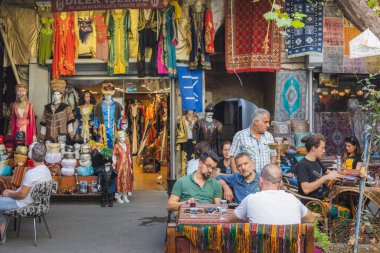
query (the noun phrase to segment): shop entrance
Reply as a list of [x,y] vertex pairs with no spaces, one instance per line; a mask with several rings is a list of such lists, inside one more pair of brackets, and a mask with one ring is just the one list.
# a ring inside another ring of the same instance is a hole
[[223,125],[222,140],[232,140],[235,133],[243,129],[248,128],[252,120],[252,115],[257,106],[253,103],[245,99],[237,98],[230,98],[222,101],[216,104],[215,107],[214,118],[220,121]]
[[170,132],[169,124],[170,120],[169,106],[170,102],[170,79],[141,79],[124,77],[127,79],[103,79],[99,78],[91,79],[86,79],[82,77],[67,79],[68,92],[66,94],[66,100],[74,109],[79,103],[79,99],[87,90],[93,95],[96,105],[103,100],[102,89],[102,83],[111,83],[115,85],[116,91],[112,98],[115,101],[121,104],[123,109],[122,116],[119,127],[127,132],[130,143],[133,167],[133,190],[165,190],[167,180],[170,152],[169,144]]

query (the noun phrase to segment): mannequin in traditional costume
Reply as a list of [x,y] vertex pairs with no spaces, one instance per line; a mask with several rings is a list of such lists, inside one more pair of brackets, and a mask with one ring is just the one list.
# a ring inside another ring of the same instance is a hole
[[97,47],[96,38],[96,29],[95,22],[93,22],[93,11],[79,11],[75,13],[75,29],[76,35],[78,39],[78,46],[77,55],[90,55],[94,58],[96,54],[96,45]]
[[79,140],[80,140],[84,143],[86,143],[92,139],[93,139],[94,135],[95,135],[94,130],[94,113],[95,99],[91,92],[87,90],[86,92],[85,90],[79,101],[79,105],[75,113],[75,117],[78,122],[78,124],[74,138],[74,139]]
[[114,147],[112,151],[113,157],[112,155],[113,165],[117,172],[117,181],[116,186],[117,190],[116,191],[115,198],[118,203],[129,203],[128,195],[132,195],[133,181],[132,166],[132,162],[130,150],[130,144],[128,139],[124,131],[118,131],[116,135],[118,142]]
[[143,150],[146,146],[148,146],[153,143],[156,137],[157,133],[156,129],[154,125],[154,124],[156,120],[156,98],[152,97],[151,103],[145,108],[145,122],[144,131],[141,140],[138,152],[138,156],[140,156]]
[[[190,55],[189,69],[195,69],[199,68],[206,69],[211,69],[210,59],[208,54],[206,53],[205,48],[206,43],[205,40],[205,17],[206,7],[201,0],[197,0],[194,4],[190,6],[190,11],[192,42],[192,47]],[[210,36],[212,34],[207,31],[206,35]],[[207,23],[210,27],[210,20],[207,20]]]
[[52,49],[53,31],[52,27],[54,20],[52,16],[51,17],[51,12],[47,12],[45,11],[39,15],[41,15],[41,21],[42,27],[39,35],[38,58],[37,62],[41,65],[45,65],[46,64],[46,60],[51,58],[52,54]]
[[186,168],[187,164],[188,161],[194,158],[194,137],[193,139],[194,126],[198,120],[198,116],[195,114],[194,110],[187,110],[183,115],[179,117],[178,121],[177,130],[177,144],[180,144],[181,156],[181,166],[182,168]]
[[197,143],[200,141],[206,141],[210,144],[213,151],[217,152],[217,154],[220,154],[221,135],[223,126],[221,122],[215,119],[213,119],[214,109],[214,105],[210,104],[206,107],[205,112],[206,115],[204,119],[197,120],[196,124],[194,126],[194,136]]
[[161,161],[165,161],[167,152],[168,129],[168,110],[167,105],[166,98],[162,98],[160,104],[160,108],[159,112],[160,118],[160,144],[160,153],[159,160]]
[[111,41],[110,46],[108,66],[108,75],[123,74],[127,74],[128,72],[129,61],[128,38],[130,31],[130,22],[129,11],[127,10],[116,9],[111,11],[109,16],[108,29],[110,35]]
[[111,207],[113,206],[114,187],[117,175],[117,174],[116,170],[111,167],[112,163],[110,159],[105,159],[105,163],[101,168],[100,172],[98,173],[98,177],[97,181],[98,183],[98,187],[100,186],[101,197],[100,202],[101,207],[105,207],[107,200],[108,202],[108,206]]
[[52,140],[56,143],[59,135],[73,134],[73,124],[75,120],[71,108],[68,104],[62,102],[62,98],[65,91],[66,86],[66,82],[63,80],[51,80],[51,88],[53,96],[52,98],[52,102],[46,105],[45,106],[43,115],[41,123],[41,136],[42,140]]
[[145,77],[145,52],[146,48],[151,48],[152,50],[149,67],[149,76],[157,76],[157,14],[156,10],[150,9],[139,9],[139,20],[138,24],[139,42],[137,60],[137,65],[138,77]]
[[60,76],[68,76],[75,75],[75,53],[77,49],[78,43],[77,38],[75,33],[74,16],[74,12],[56,12],[54,15],[54,33],[53,42],[54,48],[52,66],[52,75],[54,80],[60,79]]
[[105,15],[105,11],[96,11],[93,16],[93,20],[95,25],[96,31],[96,58],[106,61],[108,61],[108,56],[109,48],[107,36],[108,31],[107,30],[107,24],[105,20],[106,19]]
[[36,135],[36,126],[33,105],[28,101],[27,94],[28,89],[27,89],[26,85],[22,84],[18,84],[16,87],[16,102],[11,104],[9,107],[10,111],[9,110],[9,115],[11,122],[11,135],[13,139],[15,139],[16,133],[21,131],[25,133],[25,144],[29,145],[37,140]]
[[137,154],[138,150],[138,145],[141,138],[141,134],[143,123],[143,110],[137,100],[135,100],[134,103],[130,104],[128,108],[128,111],[127,118],[128,116],[129,133],[131,144],[132,142],[131,149],[131,153],[133,154]]
[[119,103],[114,101],[112,98],[115,92],[115,86],[111,83],[104,83],[102,87],[102,93],[104,96],[104,100],[98,104],[96,106],[94,110],[94,120],[95,126],[104,143],[108,148],[112,149],[114,144],[114,140],[116,129],[120,122],[122,116],[121,111],[122,113],[122,107]]

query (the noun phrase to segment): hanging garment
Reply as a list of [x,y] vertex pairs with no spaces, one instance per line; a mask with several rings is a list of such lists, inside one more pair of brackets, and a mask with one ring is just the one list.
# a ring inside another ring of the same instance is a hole
[[104,19],[105,19],[104,15],[100,14],[95,14],[93,17],[96,29],[96,58],[106,61],[108,61],[108,56],[109,48],[107,36],[107,24],[106,24]]
[[139,9],[139,21],[138,26],[139,40],[137,60],[137,65],[138,77],[143,77],[146,75],[145,70],[145,48],[152,48],[152,54],[150,59],[149,70],[149,76],[157,76],[157,15],[155,10],[145,10]]
[[131,29],[128,39],[129,57],[137,59],[138,49],[138,34],[139,14],[139,9],[129,9],[130,21],[131,24],[130,31]]
[[84,143],[86,143],[90,140],[91,140],[94,135],[93,129],[94,119],[94,106],[90,104],[87,108],[84,104],[80,106],[76,109],[75,113],[75,117],[78,123],[76,133]]
[[128,109],[128,113],[127,117],[128,117],[129,132],[129,136],[131,140],[132,146],[132,154],[136,154],[138,151],[138,144],[140,140],[141,136],[142,120],[143,116],[142,111],[139,105],[137,104],[131,104]]
[[176,28],[176,23],[174,17],[174,7],[169,5],[165,10],[161,11],[162,23],[162,27],[163,47],[162,45],[163,53],[163,57],[166,69],[168,70],[168,74],[171,78],[175,78],[177,76],[176,61],[176,45],[178,44]]
[[[52,75],[54,80],[60,79],[60,76],[68,76],[75,75],[75,53],[78,45],[77,39],[75,33],[74,16],[74,12],[69,12],[65,13],[54,13],[54,35],[53,40],[54,50],[52,66]],[[63,19],[61,16],[67,16]]]
[[39,37],[39,45],[38,60],[38,64],[42,65],[46,65],[46,60],[51,58],[52,54],[52,49],[53,31],[52,26],[54,21],[53,18],[46,17],[42,17],[41,20],[43,27],[40,32]]
[[178,45],[176,47],[176,59],[180,61],[189,61],[190,51],[191,53],[192,41],[190,26],[189,7],[188,5],[183,5],[182,10],[183,15],[182,18],[177,20],[178,41]]
[[80,11],[75,13],[75,25],[76,35],[78,39],[78,46],[77,55],[90,55],[95,58],[96,54],[96,29],[95,22],[93,22],[93,11]]
[[213,21],[213,16],[211,10],[207,8],[205,12],[205,49],[206,53],[212,54],[215,53],[214,41],[215,37],[215,33]]
[[206,69],[211,69],[211,65],[209,56],[205,50],[205,23],[204,25],[205,17],[205,11],[206,9],[204,5],[203,5],[201,10],[197,10],[196,5],[190,5],[190,17],[191,21],[190,23],[191,27],[192,43],[192,47],[190,55],[189,69],[195,69],[199,68]]
[[36,128],[35,117],[34,113],[33,106],[30,102],[26,101],[22,114],[20,114],[19,105],[17,102],[13,104],[11,104],[10,108],[12,109],[11,118],[12,130],[11,134],[13,139],[14,139],[17,131],[23,131],[25,134],[26,145],[28,145],[28,146],[34,142],[34,137],[36,137]]
[[124,144],[117,143],[114,147],[112,151],[114,158],[116,158],[116,166],[115,168],[117,172],[117,180],[116,184],[117,188],[116,192],[132,192],[133,185],[132,166],[131,158],[130,153],[130,145],[128,140],[128,138]]
[[109,21],[108,30],[110,34],[111,40],[109,55],[108,68],[108,74],[112,76],[116,74],[127,74],[128,72],[129,61],[128,40],[128,35],[130,31],[130,24],[129,11],[122,10],[120,13],[119,10],[113,10],[110,14]]
[[212,150],[218,154],[220,154],[219,150],[219,146],[221,139],[220,140],[221,137],[223,126],[221,122],[215,119],[214,119],[210,122],[205,119],[199,119],[194,126],[194,138],[197,142],[202,141],[208,141],[211,146]]

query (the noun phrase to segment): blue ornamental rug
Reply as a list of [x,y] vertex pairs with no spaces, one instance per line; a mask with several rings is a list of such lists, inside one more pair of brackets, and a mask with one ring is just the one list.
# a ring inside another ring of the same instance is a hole
[[276,73],[276,96],[275,121],[283,122],[292,119],[305,119],[306,114],[307,80],[307,75],[306,71],[299,70],[295,71],[290,71],[284,70]]
[[297,29],[290,27],[286,29],[287,36],[286,37],[286,47],[288,51],[288,57],[290,58],[313,54],[317,54],[322,52],[323,44],[323,0],[316,0],[311,3],[307,0],[285,0],[285,10],[291,18],[296,12],[308,15],[303,21],[306,27]]

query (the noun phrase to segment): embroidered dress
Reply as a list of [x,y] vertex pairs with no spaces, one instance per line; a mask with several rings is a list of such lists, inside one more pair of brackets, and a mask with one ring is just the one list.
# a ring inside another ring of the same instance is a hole
[[126,142],[122,144],[119,143],[115,145],[112,151],[113,156],[115,156],[116,160],[117,182],[116,184],[117,188],[116,192],[132,192],[133,185],[132,166],[130,152],[130,145],[128,140],[126,140]]
[[190,26],[189,7],[190,6],[183,6],[182,10],[183,16],[182,18],[178,20],[177,26],[178,36],[178,44],[176,47],[176,59],[182,61],[189,61],[190,51],[191,53],[192,41]]
[[[30,102],[26,101],[23,111],[19,110],[19,103],[15,103],[11,105],[12,110],[11,119],[12,129],[12,133],[11,131],[12,138],[15,138],[16,131],[23,131],[25,134],[26,138],[26,144],[29,145],[33,143],[34,142],[33,137],[37,136],[36,135],[36,128],[35,117],[34,113],[33,106]],[[22,114],[19,113],[22,112]]]
[[128,125],[130,126],[129,131],[129,135],[131,139],[132,145],[132,154],[136,154],[138,151],[138,144],[141,137],[143,113],[142,110],[138,104],[132,104],[128,109]]
[[39,47],[38,60],[38,64],[42,65],[46,65],[46,60],[51,58],[52,54],[52,46],[53,34],[52,25],[54,20],[51,18],[42,17],[41,20],[42,25],[44,26],[41,30],[39,36]]
[[95,14],[93,17],[95,23],[96,31],[96,58],[106,61],[108,61],[108,56],[109,48],[107,36],[107,25],[104,20],[104,16],[101,14]]
[[54,51],[52,65],[52,75],[54,80],[60,79],[60,76],[68,76],[75,75],[75,54],[77,47],[77,41],[75,33],[74,16],[74,12],[66,12],[66,18],[62,19],[60,13],[54,13],[54,35],[53,39]]
[[94,106],[92,105],[87,106],[83,105],[82,105],[77,108],[77,109],[75,113],[75,117],[78,122],[78,126],[76,132],[76,134],[80,136],[84,143],[87,143],[92,138],[93,134],[93,130],[92,126],[94,121]]
[[162,23],[163,49],[164,61],[167,71],[168,69],[168,74],[171,78],[175,78],[177,76],[176,61],[176,45],[178,44],[177,37],[174,7],[170,6],[161,12],[162,19],[163,25]]
[[128,42],[128,35],[130,31],[130,24],[129,11],[124,11],[124,9],[121,13],[117,13],[114,9],[111,13],[109,17],[109,23],[108,30],[110,34],[111,40],[109,56],[108,67],[108,74],[112,76],[116,74],[127,74],[128,72],[129,59]]
[[93,11],[80,11],[75,13],[75,23],[76,35],[79,40],[77,55],[90,55],[95,58],[96,52],[96,34],[95,30],[96,30],[95,24],[93,21]]
[[209,57],[205,50],[205,6],[202,6],[202,9],[198,12],[195,5],[191,5],[190,8],[191,27],[192,41],[192,47],[190,55],[189,69],[195,69],[199,68],[206,69],[211,69],[211,65]]
[[214,45],[215,29],[214,31],[213,17],[212,13],[210,9],[206,9],[205,14],[205,49],[206,53],[213,54],[215,51]]

